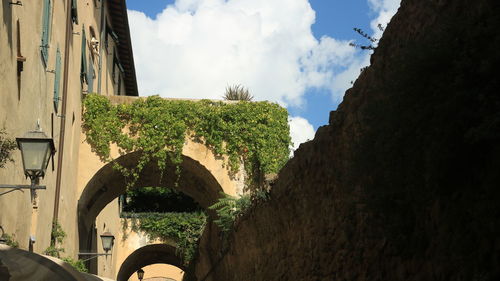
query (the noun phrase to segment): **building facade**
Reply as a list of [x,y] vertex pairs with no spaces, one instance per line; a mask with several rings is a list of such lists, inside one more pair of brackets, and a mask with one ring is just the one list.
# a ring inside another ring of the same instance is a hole
[[[125,0],[51,0],[25,1],[2,1],[0,8],[0,98],[0,125],[10,138],[20,137],[39,126],[47,136],[53,138],[57,151],[49,163],[46,174],[39,184],[47,186],[46,190],[38,190],[33,201],[29,190],[18,190],[0,196],[0,225],[3,231],[19,243],[20,248],[42,254],[51,244],[52,223],[57,221],[67,235],[60,247],[65,248],[61,255],[76,258],[78,253],[78,231],[77,206],[80,193],[78,189],[79,150],[83,140],[81,126],[82,100],[85,94],[93,92],[105,95],[137,96],[138,94]],[[0,170],[0,184],[30,184],[24,175],[20,152],[15,150],[12,154],[14,161]]]

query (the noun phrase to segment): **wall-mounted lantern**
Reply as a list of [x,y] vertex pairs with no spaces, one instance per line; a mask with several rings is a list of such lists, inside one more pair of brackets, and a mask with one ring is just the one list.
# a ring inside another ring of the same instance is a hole
[[103,248],[106,253],[111,250],[114,244],[114,240],[115,238],[110,232],[106,232],[100,235],[102,242]]
[[137,275],[139,280],[142,281],[144,277],[144,271],[142,268],[137,271]]
[[47,135],[38,128],[39,130],[27,132],[22,138],[16,138],[19,149],[20,149],[23,163],[23,167],[25,176],[30,178],[31,182],[31,185],[0,185],[0,188],[10,188],[13,189],[0,194],[0,196],[16,190],[29,189],[33,191],[37,189],[44,189],[47,187],[37,185],[40,177],[43,178],[50,159],[56,152],[53,140],[52,138],[47,137]]
[[112,254],[107,252],[113,248],[114,242],[115,237],[110,232],[106,232],[100,235],[102,242],[103,248],[105,252],[106,253],[88,253],[82,252],[77,255],[82,256],[93,256],[91,257],[83,260],[83,261],[87,261],[91,259],[95,258],[99,256],[107,256]]

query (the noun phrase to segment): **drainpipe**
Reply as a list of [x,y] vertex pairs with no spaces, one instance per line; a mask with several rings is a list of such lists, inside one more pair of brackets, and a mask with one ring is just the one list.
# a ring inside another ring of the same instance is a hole
[[59,206],[60,193],[62,176],[63,162],[64,148],[65,132],[65,128],[67,112],[68,81],[69,73],[69,55],[70,45],[72,38],[72,31],[71,8],[72,0],[68,0],[66,5],[67,9],[66,28],[65,42],[64,53],[64,70],[63,85],[62,102],[60,130],[58,150],[57,171],[56,184],[54,205],[53,222],[57,222],[58,218]]
[[97,93],[101,95],[101,84],[102,64],[102,56],[104,55],[104,51],[102,47],[103,47],[106,34],[106,27],[107,29],[105,18],[104,0],[101,0],[101,28],[99,53],[98,68],[99,66],[98,73],[98,82]]

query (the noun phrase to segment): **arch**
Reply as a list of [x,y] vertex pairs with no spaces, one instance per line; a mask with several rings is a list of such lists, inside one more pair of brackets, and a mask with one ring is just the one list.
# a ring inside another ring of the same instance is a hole
[[120,267],[117,277],[117,281],[126,281],[139,269],[148,265],[160,263],[169,264],[177,267],[186,272],[186,268],[182,262],[182,258],[176,253],[176,249],[174,246],[166,244],[153,244],[151,245],[147,245],[140,248],[135,251],[127,257]]
[[[175,166],[167,162],[167,168],[163,173],[163,177],[160,177],[161,172],[154,161],[146,165],[141,172],[135,188],[151,186],[157,186],[175,188],[180,191],[191,197],[204,208],[206,208],[215,202],[223,190],[221,186],[208,169],[192,158],[182,155],[181,172],[179,178],[175,173]],[[82,193],[78,202],[78,216],[79,242],[80,250],[86,250],[91,248],[92,227],[96,218],[106,205],[125,192],[127,183],[126,179],[121,173],[112,167],[113,163],[108,163],[96,172],[86,185]],[[131,168],[137,163],[140,156],[140,152],[133,152],[120,157],[116,160],[124,167]]]

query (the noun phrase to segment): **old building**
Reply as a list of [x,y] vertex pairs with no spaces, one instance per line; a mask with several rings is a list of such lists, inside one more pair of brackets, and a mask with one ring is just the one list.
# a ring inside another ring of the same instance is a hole
[[[39,181],[46,189],[36,191],[36,198],[32,201],[29,189],[11,191],[0,196],[0,225],[4,233],[11,235],[19,244],[20,248],[41,253],[50,246],[52,222],[58,221],[66,233],[64,241],[64,256],[77,257],[78,250],[77,204],[80,192],[77,187],[79,146],[83,143],[81,128],[82,99],[86,93],[94,92],[104,95],[138,96],[138,94],[125,0],[70,0],[64,1],[42,0],[38,1],[2,1],[0,8],[0,89],[0,125],[10,138],[20,137],[38,127],[48,136],[54,139],[56,152],[48,165],[45,177]],[[0,184],[30,184],[24,174],[20,151],[12,152],[14,161],[0,170]],[[0,194],[8,190],[0,188]]]

